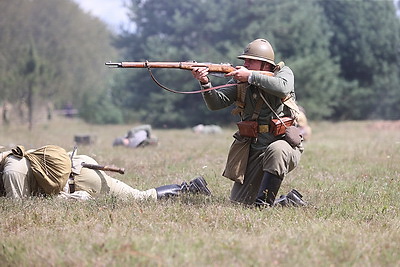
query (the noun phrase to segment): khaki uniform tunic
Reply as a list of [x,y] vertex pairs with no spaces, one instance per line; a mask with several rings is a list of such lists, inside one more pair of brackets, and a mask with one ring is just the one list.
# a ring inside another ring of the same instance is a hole
[[[277,176],[283,178],[298,165],[303,149],[302,144],[298,147],[294,148],[284,141],[281,136],[276,137],[271,133],[259,133],[257,138],[254,138],[250,147],[249,157],[243,183],[235,182],[232,188],[230,198],[233,202],[237,202],[247,204],[253,204],[256,198],[264,172],[268,172]],[[292,70],[286,66],[277,71],[273,77],[254,72],[252,74],[248,88],[246,92],[245,105],[242,117],[243,120],[250,120],[254,112],[257,100],[257,93],[260,89],[264,94],[265,98],[279,116],[288,115],[284,113],[284,106],[281,100],[290,94],[294,97],[294,76]],[[232,105],[237,99],[237,86],[230,86],[211,91],[203,92],[203,97],[207,107],[211,110],[218,110]],[[267,105],[263,103],[258,120],[259,125],[268,125],[274,116],[273,113]],[[210,88],[211,84],[203,85],[203,88]],[[232,80],[228,83],[236,83],[236,81]]]

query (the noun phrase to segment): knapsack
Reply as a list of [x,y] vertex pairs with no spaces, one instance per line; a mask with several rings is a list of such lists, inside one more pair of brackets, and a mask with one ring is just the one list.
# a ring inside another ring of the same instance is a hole
[[46,194],[58,194],[62,190],[66,183],[71,172],[71,161],[65,149],[55,145],[47,145],[35,150],[25,151],[24,146],[18,146],[14,149],[12,151],[15,156],[21,157],[23,156],[29,160],[34,177],[39,186],[43,189]]

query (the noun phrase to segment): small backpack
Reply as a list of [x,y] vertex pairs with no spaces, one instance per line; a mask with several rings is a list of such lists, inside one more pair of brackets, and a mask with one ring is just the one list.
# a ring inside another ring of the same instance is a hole
[[43,189],[46,194],[58,194],[62,190],[66,183],[71,172],[71,160],[64,148],[54,145],[47,145],[35,150],[25,151],[24,146],[18,146],[12,150],[14,156],[27,158],[29,160],[34,177],[39,186]]

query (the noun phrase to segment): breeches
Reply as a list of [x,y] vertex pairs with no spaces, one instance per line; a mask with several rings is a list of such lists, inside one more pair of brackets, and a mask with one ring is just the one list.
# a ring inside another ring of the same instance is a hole
[[297,166],[300,160],[302,152],[300,149],[291,147],[285,140],[277,140],[269,145],[265,150],[254,148],[250,148],[249,158],[244,178],[243,184],[236,182],[234,184],[231,191],[231,201],[246,204],[253,204],[256,198],[264,172],[268,172],[283,179],[285,176]]
[[[82,190],[87,192],[94,197],[101,195],[109,194],[124,198],[145,199],[152,198],[156,199],[157,195],[155,189],[151,189],[143,191],[133,188],[125,183],[121,181],[109,176],[103,171],[86,168],[82,168],[79,174],[74,176],[76,190]],[[77,159],[89,164],[98,164],[94,159],[85,155],[78,155],[74,156],[74,160]]]

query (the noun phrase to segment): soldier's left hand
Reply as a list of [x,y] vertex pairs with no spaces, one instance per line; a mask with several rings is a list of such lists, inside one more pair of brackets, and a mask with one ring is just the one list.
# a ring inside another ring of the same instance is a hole
[[249,77],[251,73],[251,71],[246,68],[242,66],[238,66],[236,70],[229,73],[224,76],[228,77],[231,76],[236,80],[242,82],[247,82]]

